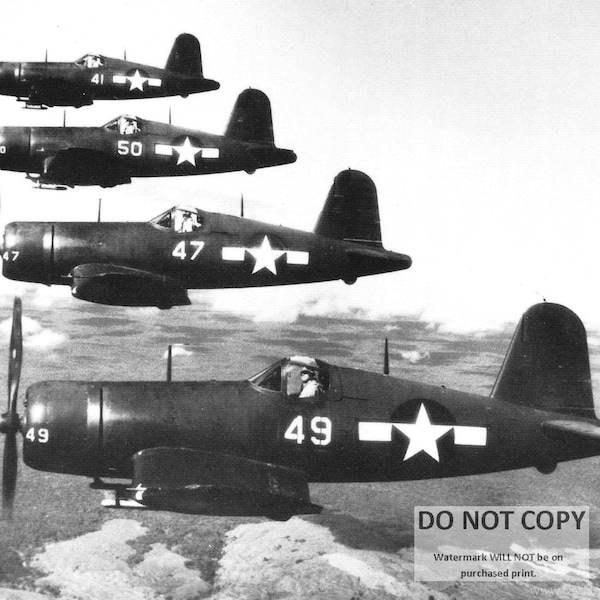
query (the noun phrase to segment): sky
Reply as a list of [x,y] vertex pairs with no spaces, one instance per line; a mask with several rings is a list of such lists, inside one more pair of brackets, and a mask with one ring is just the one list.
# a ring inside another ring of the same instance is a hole
[[[600,330],[600,288],[597,274],[600,183],[600,36],[600,4],[592,1],[443,1],[289,0],[105,2],[93,9],[60,0],[51,3],[22,0],[2,3],[1,61],[44,60],[73,60],[90,51],[121,58],[163,67],[175,37],[182,32],[194,33],[201,41],[205,76],[221,82],[220,90],[187,98],[96,103],[91,107],[65,110],[67,125],[101,125],[122,112],[166,122],[171,107],[173,123],[212,133],[223,133],[237,95],[248,86],[261,89],[271,98],[276,144],[297,152],[296,164],[246,173],[140,180],[108,191],[95,187],[58,192],[36,190],[21,174],[0,172],[1,224],[16,220],[95,220],[100,196],[105,220],[147,220],[178,202],[236,215],[242,193],[248,217],[308,230],[313,228],[335,174],[351,166],[370,175],[378,189],[384,246],[411,256],[414,264],[408,271],[361,279],[352,287],[339,282],[258,290],[194,292],[190,296],[219,310],[245,315],[259,321],[292,321],[300,315],[352,315],[367,319],[409,315],[450,331],[467,333],[497,329],[516,321],[528,306],[546,299],[575,309],[589,329]],[[11,97],[0,98],[2,125],[61,125],[64,110],[27,111]],[[73,302],[68,290],[19,285],[2,279],[0,293],[7,298],[17,291],[37,302]]]

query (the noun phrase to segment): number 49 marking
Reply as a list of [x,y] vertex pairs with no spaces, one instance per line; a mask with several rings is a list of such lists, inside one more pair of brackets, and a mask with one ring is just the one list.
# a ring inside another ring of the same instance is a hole
[[34,427],[30,427],[25,436],[26,439],[32,442],[36,442],[44,444],[48,442],[49,438],[49,433],[48,429],[44,428],[40,428],[36,430]]
[[[332,424],[330,419],[326,417],[314,416],[310,422],[310,432],[314,434],[309,438],[313,445],[323,446],[327,445],[331,442],[332,436]],[[304,433],[304,420],[302,416],[298,415],[291,422],[284,434],[284,439],[292,440],[299,444],[303,444],[306,437]]]

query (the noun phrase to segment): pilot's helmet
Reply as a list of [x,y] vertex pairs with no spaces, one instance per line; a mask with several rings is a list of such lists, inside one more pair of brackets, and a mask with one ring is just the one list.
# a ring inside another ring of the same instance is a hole
[[301,376],[302,374],[306,374],[308,375],[310,379],[316,379],[316,376],[315,371],[307,367],[304,367],[301,371]]

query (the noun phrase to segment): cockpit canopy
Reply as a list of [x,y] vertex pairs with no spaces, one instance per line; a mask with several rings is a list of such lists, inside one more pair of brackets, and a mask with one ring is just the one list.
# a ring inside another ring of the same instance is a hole
[[314,398],[328,391],[329,385],[329,366],[322,361],[304,356],[294,356],[280,360],[248,379],[252,384],[264,390],[276,392],[282,392],[289,397],[304,398]]
[[106,123],[103,127],[108,130],[117,132],[121,135],[132,135],[141,132],[141,122],[136,116],[122,115]]
[[75,62],[76,65],[81,67],[88,68],[97,68],[105,66],[105,62],[104,58],[99,55],[91,54],[86,54]]
[[172,230],[179,233],[191,233],[202,229],[204,224],[204,219],[197,209],[188,207],[175,206],[152,219],[150,222],[160,227]]

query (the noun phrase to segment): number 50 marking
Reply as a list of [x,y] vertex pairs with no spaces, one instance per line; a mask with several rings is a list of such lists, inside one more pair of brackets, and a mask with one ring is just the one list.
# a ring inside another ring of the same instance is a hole
[[117,144],[117,151],[119,155],[129,155],[133,156],[138,157],[142,155],[143,147],[141,142],[137,141],[119,140]]
[[[331,442],[332,436],[332,423],[330,419],[326,417],[314,416],[310,422],[310,430],[314,435],[310,436],[310,440],[314,445],[323,446],[327,445]],[[293,419],[284,434],[284,439],[293,440],[298,444],[302,444],[306,437],[304,433],[304,418],[300,415]]]

